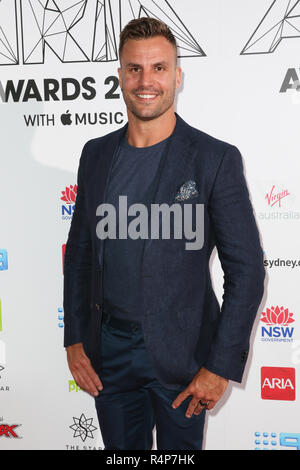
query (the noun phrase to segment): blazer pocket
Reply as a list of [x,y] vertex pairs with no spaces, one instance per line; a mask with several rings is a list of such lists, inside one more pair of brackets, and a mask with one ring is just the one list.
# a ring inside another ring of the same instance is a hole
[[202,311],[203,310],[192,307],[185,307],[177,311],[178,322],[181,328],[184,329],[195,328],[195,327],[199,328],[201,326],[202,320]]
[[174,204],[175,203],[183,204],[186,203],[201,203],[203,196],[202,195],[198,193],[197,195],[193,196],[191,196],[185,199],[179,200],[174,199],[172,203]]

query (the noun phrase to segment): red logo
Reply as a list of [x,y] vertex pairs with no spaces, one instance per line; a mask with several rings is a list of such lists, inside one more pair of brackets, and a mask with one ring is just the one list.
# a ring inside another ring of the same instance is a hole
[[273,206],[277,203],[278,203],[278,206],[281,207],[281,201],[282,199],[290,194],[287,189],[281,191],[276,193],[277,192],[274,192],[275,185],[273,185],[271,190],[270,193],[268,193],[266,194],[265,199],[267,199],[268,205],[272,207]]
[[18,436],[14,430],[19,425],[11,425],[4,424],[0,425],[0,437],[3,436],[10,438],[12,437],[17,438],[18,438]]
[[278,400],[287,400],[291,401],[295,400],[295,368],[278,367],[261,367],[261,399]]
[[65,190],[66,191],[62,191],[63,197],[62,195],[61,200],[65,201],[68,204],[74,204],[76,199],[77,191],[77,185],[72,186],[71,184],[70,187],[66,187]]
[[62,261],[63,273],[64,275],[64,262],[65,256],[66,244],[63,244],[62,247]]
[[265,312],[262,312],[262,316],[261,321],[264,322],[269,325],[274,325],[276,324],[285,326],[295,321],[292,317],[293,317],[293,313],[289,312],[288,308],[284,308],[283,306],[279,307],[279,306],[274,307],[272,306],[271,308],[267,308]]

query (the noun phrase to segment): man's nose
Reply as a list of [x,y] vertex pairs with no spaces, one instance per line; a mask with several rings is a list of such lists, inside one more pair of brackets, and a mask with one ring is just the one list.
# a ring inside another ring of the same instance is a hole
[[147,70],[143,69],[140,75],[139,85],[144,88],[151,88],[152,85],[153,87],[153,74],[152,70]]

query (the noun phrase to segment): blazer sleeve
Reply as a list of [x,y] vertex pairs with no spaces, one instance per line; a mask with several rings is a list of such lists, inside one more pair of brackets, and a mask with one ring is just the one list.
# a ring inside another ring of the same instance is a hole
[[216,332],[212,342],[208,358],[204,366],[209,370],[225,378],[236,381],[241,382],[249,350],[249,342],[252,328],[264,290],[265,271],[263,261],[263,252],[260,244],[259,235],[243,172],[243,166],[240,151],[234,146],[230,145],[225,152],[217,173],[210,198],[208,208],[215,236],[217,251],[224,274],[223,295],[220,315]]
[[64,267],[64,298],[63,302],[64,310],[64,347],[77,343],[83,342],[90,316],[90,294],[92,263],[92,247],[90,231],[88,222],[84,176],[84,170],[87,153],[87,142],[83,148],[80,159],[77,177],[77,193],[74,211],[69,232],[65,250]]

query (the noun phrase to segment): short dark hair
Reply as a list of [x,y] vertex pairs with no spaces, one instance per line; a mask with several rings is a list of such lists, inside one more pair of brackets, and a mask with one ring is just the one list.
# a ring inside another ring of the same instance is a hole
[[140,18],[131,20],[124,28],[120,33],[119,54],[119,58],[121,61],[121,55],[124,45],[128,39],[132,39],[137,40],[146,39],[158,36],[162,36],[166,38],[174,47],[176,51],[176,61],[177,59],[177,45],[176,40],[171,30],[166,24],[161,21],[154,18],[148,17],[142,17]]

